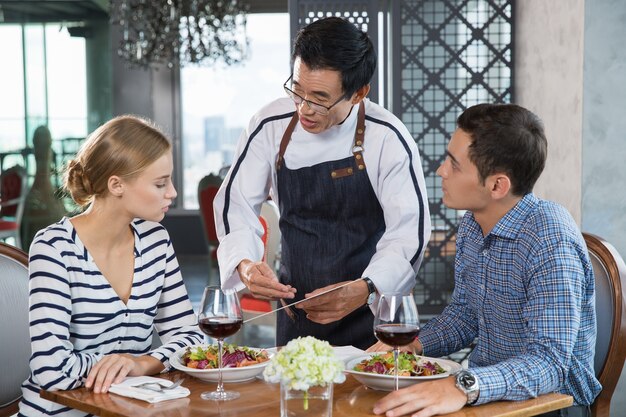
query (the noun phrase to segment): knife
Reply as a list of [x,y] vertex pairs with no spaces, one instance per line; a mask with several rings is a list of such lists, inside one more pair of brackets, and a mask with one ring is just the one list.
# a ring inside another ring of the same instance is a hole
[[355,280],[347,282],[343,284],[338,286],[322,292],[314,296],[297,301],[290,304],[285,304],[278,308],[268,312],[252,317],[248,319],[243,322],[244,324],[251,321],[259,318],[293,306],[300,303],[311,300],[318,297],[329,293],[352,284],[359,281],[363,280],[362,277]]

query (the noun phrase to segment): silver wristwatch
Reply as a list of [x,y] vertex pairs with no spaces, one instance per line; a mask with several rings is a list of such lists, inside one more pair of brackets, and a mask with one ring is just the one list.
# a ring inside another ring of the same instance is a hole
[[456,374],[456,387],[460,390],[467,395],[467,404],[474,404],[478,400],[479,396],[479,386],[477,378],[470,371],[464,370]]
[[374,301],[376,297],[376,288],[370,278],[366,277],[363,278],[363,279],[367,285],[369,294],[367,298],[366,305],[371,305]]

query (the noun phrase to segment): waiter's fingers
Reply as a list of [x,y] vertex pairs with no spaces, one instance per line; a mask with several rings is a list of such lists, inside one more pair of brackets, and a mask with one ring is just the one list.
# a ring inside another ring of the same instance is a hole
[[240,270],[240,274],[242,281],[254,296],[261,299],[276,299],[283,298],[290,299],[294,297],[296,290],[289,285],[285,285],[280,283],[272,269],[264,262],[253,262],[247,261],[244,267]]
[[306,317],[310,320],[319,324],[326,324],[334,322],[339,320],[348,315],[352,311],[348,310],[337,310],[333,311],[317,311],[311,312],[307,311],[307,315]]
[[296,291],[293,287],[286,285],[280,283],[274,279],[258,274],[252,274],[248,280],[247,287],[255,297],[276,299],[281,298],[292,299]]
[[269,266],[267,263],[263,262],[258,262],[254,264],[254,265],[259,273],[260,273],[264,276],[271,278],[277,281],[279,281],[278,280],[274,272]]
[[307,311],[321,311],[334,310],[342,307],[337,303],[340,303],[340,300],[334,299],[329,296],[324,295],[316,298],[309,301],[304,301],[295,305],[298,308]]
[[304,301],[296,306],[297,307],[304,310],[313,309],[319,310],[326,309],[335,309],[336,304],[340,305],[344,302],[346,289],[350,287],[350,285],[327,294],[316,297],[319,294],[330,290],[338,286],[345,285],[348,281],[345,281],[319,288],[310,293],[305,294],[305,300],[311,297],[311,300]]
[[278,283],[274,281],[270,281],[263,279],[252,277],[248,287],[251,293],[258,298],[277,299],[281,298],[290,299],[294,297],[294,293],[291,287]]

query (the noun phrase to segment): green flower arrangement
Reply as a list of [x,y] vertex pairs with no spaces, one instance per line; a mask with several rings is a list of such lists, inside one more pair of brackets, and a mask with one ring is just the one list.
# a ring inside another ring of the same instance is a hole
[[265,380],[275,383],[279,382],[285,385],[288,389],[304,391],[304,409],[308,410],[308,388],[315,386],[326,386],[331,383],[341,383],[345,382],[344,363],[335,354],[333,349],[328,342],[319,340],[311,336],[297,338],[292,340],[276,354],[271,359],[263,373]]

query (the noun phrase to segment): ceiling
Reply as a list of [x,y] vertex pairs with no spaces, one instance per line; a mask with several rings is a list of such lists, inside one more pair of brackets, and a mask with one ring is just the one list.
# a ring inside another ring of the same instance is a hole
[[0,0],[0,24],[5,23],[31,23],[83,21],[97,19],[108,18],[109,0]]

